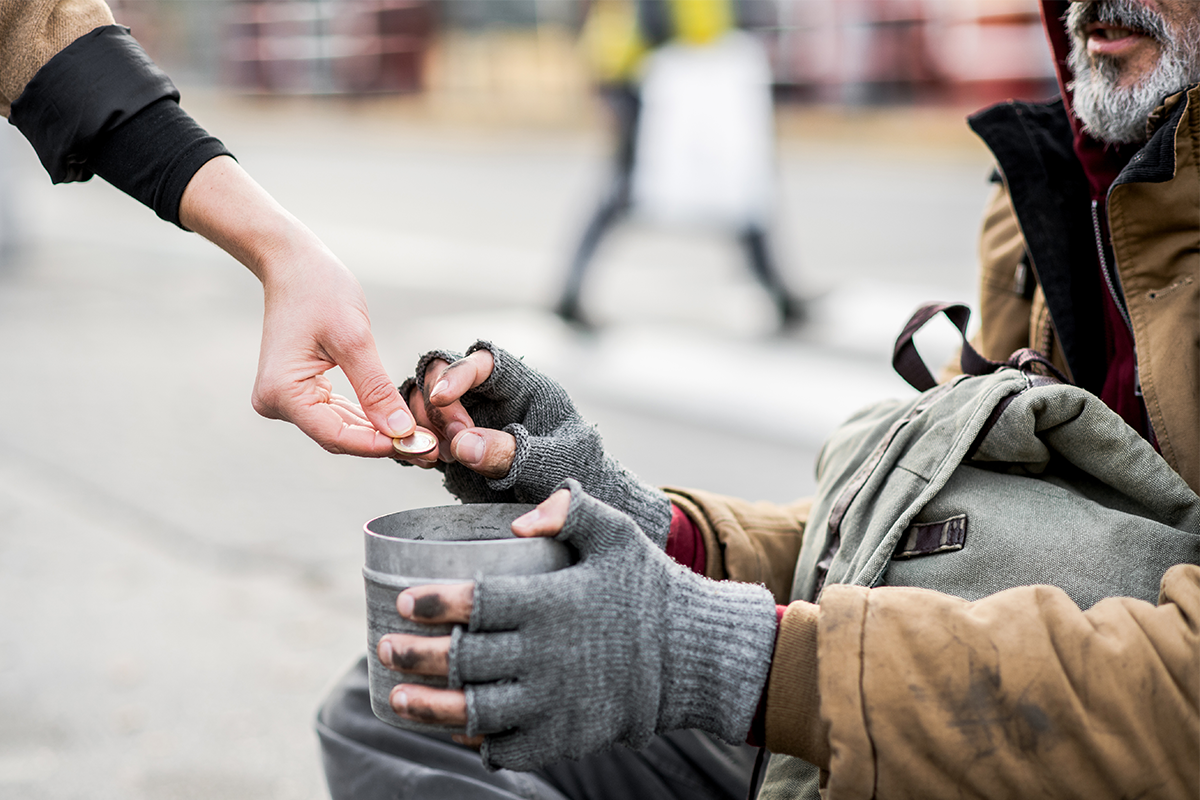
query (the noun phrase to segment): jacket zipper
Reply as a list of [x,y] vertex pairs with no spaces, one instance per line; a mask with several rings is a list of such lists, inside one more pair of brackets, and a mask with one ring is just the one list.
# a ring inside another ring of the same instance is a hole
[[[1092,199],[1091,210],[1096,246],[1101,269],[1108,291],[1130,334],[1130,339],[1134,339],[1132,322],[1124,301],[1123,293],[1119,286],[1119,276],[1115,274],[1115,269],[1111,269],[1106,256],[1102,230],[1099,218],[1099,200]],[[1136,347],[1134,343],[1135,397],[1142,398],[1142,392]]]

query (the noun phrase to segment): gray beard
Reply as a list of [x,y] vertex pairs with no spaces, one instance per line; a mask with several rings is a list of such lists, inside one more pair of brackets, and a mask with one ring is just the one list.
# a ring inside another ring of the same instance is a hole
[[[1146,140],[1148,118],[1167,96],[1178,92],[1200,80],[1200,22],[1192,22],[1179,31],[1172,31],[1161,16],[1142,5],[1121,0],[1098,0],[1092,3],[1074,3],[1067,15],[1068,29],[1073,32],[1068,63],[1075,78],[1069,86],[1073,93],[1073,108],[1088,133],[1101,141],[1114,144],[1142,142]],[[1151,74],[1135,85],[1124,87],[1118,85],[1120,75],[1117,60],[1104,56],[1097,56],[1094,65],[1081,32],[1092,20],[1122,24],[1155,37],[1163,47],[1159,62]]]

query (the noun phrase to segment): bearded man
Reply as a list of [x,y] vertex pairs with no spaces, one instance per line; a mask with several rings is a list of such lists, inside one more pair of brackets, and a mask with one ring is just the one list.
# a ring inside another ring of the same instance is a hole
[[1003,357],[1026,345],[1050,356],[1077,384],[1096,394],[1153,444],[1194,490],[1200,487],[1200,358],[1196,357],[1200,294],[1196,263],[1200,186],[1197,176],[1198,98],[1195,84],[1200,81],[1200,4],[1194,0],[1095,0],[1091,2],[1042,2],[1059,70],[1062,98],[1050,104],[1007,103],[975,115],[970,124],[997,156],[997,185],[988,209],[982,239],[981,349],[987,357]]
[[[1188,556],[1164,565],[1157,604],[1111,594],[1082,611],[1060,587],[1020,585],[971,602],[927,589],[828,585],[818,598],[793,595],[793,573],[811,511],[804,502],[779,507],[689,490],[654,491],[607,458],[558,387],[485,342],[463,358],[435,352],[417,364],[421,391],[408,395],[418,420],[442,436],[449,489],[467,500],[482,487],[516,489],[518,498],[545,502],[512,526],[519,535],[558,535],[610,569],[579,569],[578,582],[536,595],[537,578],[413,588],[398,596],[398,613],[413,622],[467,624],[452,637],[384,636],[374,657],[394,672],[454,676],[449,690],[402,683],[390,695],[391,710],[408,719],[462,726],[481,737],[483,760],[464,746],[388,727],[372,718],[361,668],[344,680],[322,711],[318,727],[334,800],[405,797],[522,798],[739,798],[754,784],[745,751],[722,744],[747,739],[773,752],[759,798],[978,797],[1197,798],[1200,788],[1200,567]],[[982,324],[976,347],[996,362],[1032,346],[1129,424],[1104,413],[1126,447],[1115,456],[1135,472],[1134,443],[1168,473],[1194,504],[1200,486],[1200,2],[1193,0],[1042,1],[1043,16],[1058,65],[1062,98],[1050,103],[1007,102],[972,117],[971,125],[992,150],[998,163],[983,232]],[[1101,569],[1121,571],[1129,562],[1092,552]],[[630,619],[642,624],[637,636],[620,627]],[[548,430],[551,416],[569,423]],[[1037,542],[1049,556],[1056,542]]]

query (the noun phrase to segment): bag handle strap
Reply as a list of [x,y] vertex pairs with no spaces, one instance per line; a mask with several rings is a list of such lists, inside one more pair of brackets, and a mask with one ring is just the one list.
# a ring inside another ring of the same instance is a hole
[[1032,372],[1035,364],[1043,366],[1060,382],[1069,383],[1068,379],[1042,354],[1029,348],[1017,350],[1006,362],[993,361],[982,356],[968,341],[966,331],[971,312],[969,307],[960,303],[935,303],[923,304],[912,316],[897,339],[893,353],[892,364],[897,373],[916,389],[925,392],[938,384],[917,350],[913,339],[915,334],[939,313],[945,314],[959,332],[962,340],[960,365],[964,373],[970,375],[986,375],[1006,366],[1028,373]]

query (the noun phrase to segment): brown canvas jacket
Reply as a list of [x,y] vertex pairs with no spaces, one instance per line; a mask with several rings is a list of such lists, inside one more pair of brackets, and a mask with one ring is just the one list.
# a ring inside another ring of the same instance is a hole
[[[1195,491],[1200,491],[1200,86],[1171,98],[1156,114],[1156,124],[1175,123],[1166,144],[1172,153],[1149,153],[1171,170],[1169,175],[1117,181],[1108,197],[1108,219],[1117,271],[1132,324],[1140,379],[1150,420],[1162,455]],[[1046,354],[1069,376],[1072,371],[1062,348],[1062,338],[1047,303],[1045,283],[1056,278],[1039,271],[1038,248],[1027,241],[1006,175],[1004,184],[994,191],[986,214],[980,250],[982,264],[980,310],[983,322],[975,343],[985,357],[1002,361],[1018,348],[1030,347]]]
[[[921,589],[829,586],[819,606],[801,601],[790,604],[781,625],[767,687],[766,745],[772,752],[797,756],[823,768],[827,797],[964,797],[997,798],[1058,796],[1196,798],[1200,791],[1200,566],[1179,564],[1164,575],[1158,606],[1122,597],[1105,600],[1084,612],[1058,589],[1042,586],[1020,587],[972,602]],[[667,494],[702,528],[712,577],[764,583],[777,595],[786,589],[762,555],[776,546],[783,553],[798,552],[807,518],[808,502],[785,506],[750,502],[699,491],[671,489]]]
[[791,640],[805,632],[791,630],[786,616],[768,688],[767,747],[815,761],[826,770],[823,794],[829,798],[961,798],[1076,797],[1093,799],[1137,797],[1195,799],[1200,791],[1200,566],[1178,565],[1165,573],[1157,606],[1126,598],[1110,598],[1082,613],[1061,591],[1050,587],[1020,587],[972,603],[921,589],[830,586],[819,607],[818,670],[821,726],[826,750],[802,751],[813,731],[801,732],[771,702],[790,685],[806,687],[802,655],[792,652]]
[[706,578],[763,584],[772,592],[778,604],[787,604],[790,600],[796,561],[803,541],[803,533],[812,503],[808,498],[786,505],[747,501],[693,489],[666,488],[665,492],[673,504],[679,507],[698,527],[704,540],[706,556]]
[[98,0],[0,0],[0,113],[7,117],[11,106],[40,68],[60,51],[79,37],[98,27],[115,24],[107,4]]

